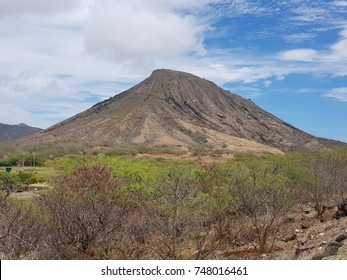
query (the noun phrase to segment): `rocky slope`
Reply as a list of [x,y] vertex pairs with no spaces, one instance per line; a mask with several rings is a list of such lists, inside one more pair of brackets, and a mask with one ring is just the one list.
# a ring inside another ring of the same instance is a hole
[[[346,216],[336,219],[333,217],[337,209],[333,208],[326,212],[323,220],[319,221],[316,216],[316,212],[311,206],[306,206],[301,212],[297,212],[297,216],[292,216],[286,221],[291,221],[291,225],[288,224],[286,235],[277,240],[277,246],[281,249],[265,257],[265,258],[280,259],[294,259],[307,260],[311,259],[315,260],[340,259],[347,259],[347,220]],[[288,230],[290,227],[292,231]]]
[[139,143],[147,145],[155,145],[184,146],[204,144],[214,148],[225,148],[235,151],[267,152],[274,153],[282,151],[299,150],[312,147],[337,146],[338,142],[315,137],[296,128],[265,111],[252,102],[219,87],[211,82],[188,73],[169,70],[155,70],[151,76],[132,88],[105,101],[97,104],[91,108],[36,135],[25,140],[29,141],[76,141],[97,142],[101,140],[122,143]]
[[347,215],[336,219],[334,216],[338,208],[333,207],[326,212],[323,220],[317,219],[317,212],[309,203],[307,205],[298,205],[294,211],[283,217],[282,223],[274,241],[273,250],[268,253],[260,254],[254,248],[253,244],[245,244],[238,249],[226,250],[222,250],[216,255],[220,259],[253,259],[276,260],[347,260]]

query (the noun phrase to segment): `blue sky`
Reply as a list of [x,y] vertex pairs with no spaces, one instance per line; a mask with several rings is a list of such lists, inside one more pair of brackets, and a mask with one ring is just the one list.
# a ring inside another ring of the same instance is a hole
[[347,1],[297,0],[264,1],[258,0],[127,0],[65,0],[57,1],[27,0],[0,0],[0,122],[12,124],[21,123],[46,128],[126,89],[146,78],[154,69],[165,68],[186,71],[213,81],[220,86],[253,101],[261,107],[297,127],[318,136],[347,141]]

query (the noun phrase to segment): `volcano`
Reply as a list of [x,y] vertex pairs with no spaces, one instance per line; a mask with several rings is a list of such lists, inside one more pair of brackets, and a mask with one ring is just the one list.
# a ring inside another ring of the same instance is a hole
[[137,85],[72,117],[26,139],[28,141],[52,142],[67,141],[82,141],[90,143],[97,143],[101,141],[112,141],[112,143],[134,143],[153,146],[160,145],[187,147],[193,145],[204,145],[214,148],[223,148],[235,151],[264,152],[275,153],[281,151],[287,151],[302,150],[314,147],[332,147],[341,143],[335,141],[316,137],[294,127],[262,109],[250,100],[245,99],[219,87],[212,82],[188,73],[163,69],[155,71],[146,79]]

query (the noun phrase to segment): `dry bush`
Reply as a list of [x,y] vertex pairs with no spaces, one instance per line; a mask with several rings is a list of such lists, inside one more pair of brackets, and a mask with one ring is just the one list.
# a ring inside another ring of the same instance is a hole
[[0,203],[0,252],[2,259],[34,259],[38,257],[38,253],[43,243],[43,224],[42,217],[39,213],[35,213],[35,209],[30,209],[29,204],[26,210],[24,206],[9,200],[2,199]]
[[213,252],[214,244],[210,242],[213,234],[214,217],[212,215],[210,197],[202,191],[203,186],[199,185],[191,170],[178,167],[172,169],[161,177],[159,181],[152,186],[153,194],[145,199],[139,207],[141,212],[132,216],[131,231],[134,243],[138,246],[137,254],[141,254],[141,258],[158,259],[202,259],[210,256]]
[[157,256],[162,259],[178,259],[181,251],[182,251],[183,242],[186,237],[191,215],[191,202],[196,195],[196,191],[193,182],[190,177],[188,172],[179,168],[169,171],[166,175],[162,176],[160,183],[154,186],[156,192],[155,199],[149,202],[146,208],[148,212],[148,224],[152,231],[152,237],[155,236],[155,239],[151,238],[151,242],[155,241],[156,244],[149,245]]
[[347,161],[345,158],[341,158],[331,153],[316,152],[307,155],[301,164],[302,164],[304,171],[304,175],[301,184],[302,190],[301,195],[302,193],[301,199],[305,202],[310,202],[314,204],[314,207],[318,214],[318,218],[323,219],[324,212],[331,206],[341,205],[340,204],[347,200]]
[[239,174],[233,178],[234,182],[230,190],[237,200],[238,204],[236,212],[236,216],[243,225],[243,227],[248,228],[247,235],[242,237],[246,240],[251,240],[255,247],[260,253],[269,252],[273,249],[276,233],[282,219],[289,211],[293,203],[292,189],[285,178],[281,174],[277,174],[278,166],[262,166],[250,165]]
[[124,201],[120,200],[119,193],[120,181],[115,180],[108,168],[103,166],[95,166],[91,167],[82,167],[76,170],[72,176],[62,176],[57,178],[52,182],[53,190],[40,198],[39,204],[42,210],[46,212],[50,220],[47,238],[47,243],[51,253],[47,258],[62,259],[91,258],[95,259],[100,258],[108,258],[108,252],[111,252],[114,245],[122,238],[120,233],[123,219],[127,211]]

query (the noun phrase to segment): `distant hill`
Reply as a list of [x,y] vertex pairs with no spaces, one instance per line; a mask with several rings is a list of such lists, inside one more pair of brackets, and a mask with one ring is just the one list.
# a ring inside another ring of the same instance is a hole
[[28,126],[28,125],[22,123],[18,125],[12,125],[4,124],[0,123],[0,142],[4,142],[13,140],[17,139],[33,134],[42,130],[43,129]]
[[84,141],[90,143],[99,143],[103,141],[111,141],[115,143],[140,143],[146,145],[162,145],[186,147],[192,145],[208,145],[214,148],[225,148],[233,151],[262,152],[276,153],[282,151],[302,150],[313,147],[332,147],[343,143],[331,140],[318,138],[294,127],[262,109],[252,102],[219,87],[214,83],[188,73],[169,70],[155,70],[150,77],[128,90],[94,106],[93,107],[33,136],[26,138],[26,142],[35,142]]

